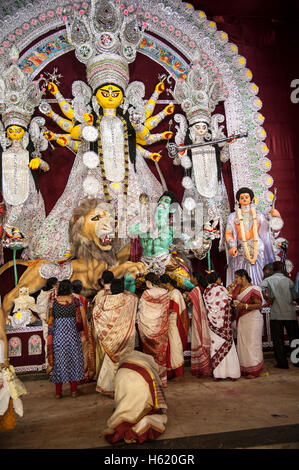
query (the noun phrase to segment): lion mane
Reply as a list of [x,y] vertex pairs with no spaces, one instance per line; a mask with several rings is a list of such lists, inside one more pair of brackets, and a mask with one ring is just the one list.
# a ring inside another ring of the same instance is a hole
[[82,229],[84,222],[86,216],[94,209],[101,206],[107,210],[107,206],[105,202],[97,198],[85,198],[76,209],[75,208],[69,223],[69,240],[71,252],[74,257],[78,259],[83,259],[86,261],[94,259],[107,262],[110,267],[116,263],[116,255],[121,247],[120,240],[116,237],[113,239],[111,251],[102,251],[94,242],[94,241],[82,235]]

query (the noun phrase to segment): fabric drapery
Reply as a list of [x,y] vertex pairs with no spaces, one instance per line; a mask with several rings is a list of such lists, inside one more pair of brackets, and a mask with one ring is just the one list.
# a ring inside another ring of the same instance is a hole
[[211,341],[208,327],[208,323],[205,306],[202,297],[201,291],[199,287],[195,287],[189,294],[189,297],[192,303],[192,317],[191,340],[191,374],[198,376],[203,375],[208,376],[212,375],[212,371],[210,361],[210,351]]
[[181,293],[178,289],[174,289],[170,292],[169,315],[168,343],[166,360],[167,372],[167,377],[170,378],[174,376],[182,376],[184,373],[184,351],[187,347],[187,343],[189,327],[190,322],[185,302]]
[[105,353],[104,359],[99,374],[96,390],[101,393],[111,395],[114,391],[114,381],[120,357],[124,354],[133,350],[135,345],[135,322],[137,306],[137,296],[127,293],[104,296],[96,306],[93,311],[93,318],[95,333]]
[[165,386],[167,381],[166,366],[166,355],[168,343],[169,313],[169,294],[165,289],[154,287],[147,290],[142,294],[139,304],[137,319],[138,328],[144,352],[153,356],[156,362],[160,367],[160,377]]
[[134,351],[123,356],[120,362],[115,381],[115,409],[112,415],[107,422],[108,427],[105,431],[105,436],[108,442],[112,444],[122,439],[126,442],[136,442],[141,443],[147,440],[155,439],[164,432],[167,419],[166,412],[167,408],[160,378],[159,377],[159,367],[152,357],[139,351]]

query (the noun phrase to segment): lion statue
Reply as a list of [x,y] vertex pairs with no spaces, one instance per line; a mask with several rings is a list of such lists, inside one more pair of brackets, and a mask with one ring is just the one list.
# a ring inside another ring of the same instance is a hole
[[[115,227],[115,218],[111,214],[106,203],[96,198],[91,199],[85,198],[73,212],[69,225],[69,239],[72,256],[71,260],[64,263],[72,263],[70,280],[80,280],[83,284],[82,294],[87,296],[96,294],[98,287],[98,280],[102,275],[103,271],[107,269],[111,270],[116,278],[120,278],[129,273],[134,276],[143,275],[145,268],[144,264],[140,262],[136,263],[129,261],[130,255],[130,243],[125,245],[125,240],[118,239]],[[47,278],[40,275],[49,267],[60,269],[61,263],[48,260],[37,260],[33,261],[17,260],[17,264],[29,266],[20,278],[18,284],[4,297],[2,305],[2,314],[7,318],[19,293],[19,289],[25,286],[30,288],[30,294],[37,292],[45,286]],[[11,260],[0,269],[0,275],[14,264]]]

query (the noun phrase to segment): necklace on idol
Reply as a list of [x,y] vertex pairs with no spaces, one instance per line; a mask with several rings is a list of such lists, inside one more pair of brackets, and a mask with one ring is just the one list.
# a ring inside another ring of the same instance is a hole
[[[129,154],[128,133],[128,129],[126,121],[123,117],[119,116],[123,124],[124,128],[124,163],[125,171],[123,187],[124,203],[127,198],[128,187],[129,167]],[[98,144],[99,160],[100,164],[100,168],[103,184],[103,188],[106,202],[111,204],[111,200],[108,189],[108,181],[106,175],[103,156],[103,150],[102,145],[101,134],[99,131]],[[100,116],[97,120],[97,127],[100,127],[101,120],[103,116]]]
[[258,238],[257,221],[257,217],[255,208],[251,208],[251,212],[253,219],[253,226],[254,246],[254,250],[253,257],[251,257],[248,246],[246,238],[244,224],[244,220],[242,210],[238,207],[237,212],[238,218],[240,223],[241,237],[242,242],[244,247],[245,255],[247,259],[252,265],[256,263],[258,252]]

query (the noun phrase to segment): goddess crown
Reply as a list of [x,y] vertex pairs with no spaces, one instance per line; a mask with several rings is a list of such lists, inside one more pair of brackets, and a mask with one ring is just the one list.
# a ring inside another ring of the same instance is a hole
[[195,122],[202,121],[210,125],[211,118],[211,114],[215,109],[216,105],[221,101],[226,100],[222,89],[218,82],[213,80],[209,73],[199,62],[199,56],[197,52],[193,59],[193,63],[185,81],[177,81],[173,93],[172,93],[175,99],[181,106],[187,117],[189,124],[194,124]]
[[136,14],[129,16],[123,17],[118,6],[114,4],[111,0],[91,0],[91,4],[90,9],[87,15],[81,16],[79,12],[75,12],[71,20],[66,22],[68,41],[75,46],[75,55],[79,61],[86,64],[87,72],[87,80],[93,91],[98,87],[107,82],[113,83],[120,86],[125,90],[129,82],[129,73],[128,64],[134,61],[136,57],[136,50],[143,36],[144,26],[137,18]]
[[9,127],[11,125],[18,125],[27,129],[36,106],[38,106],[44,91],[40,89],[40,82],[46,80],[42,77],[31,83],[16,63],[19,57],[19,51],[14,47],[10,50],[9,58],[12,64],[5,70],[0,78],[0,113],[2,116],[2,121],[5,128]]

